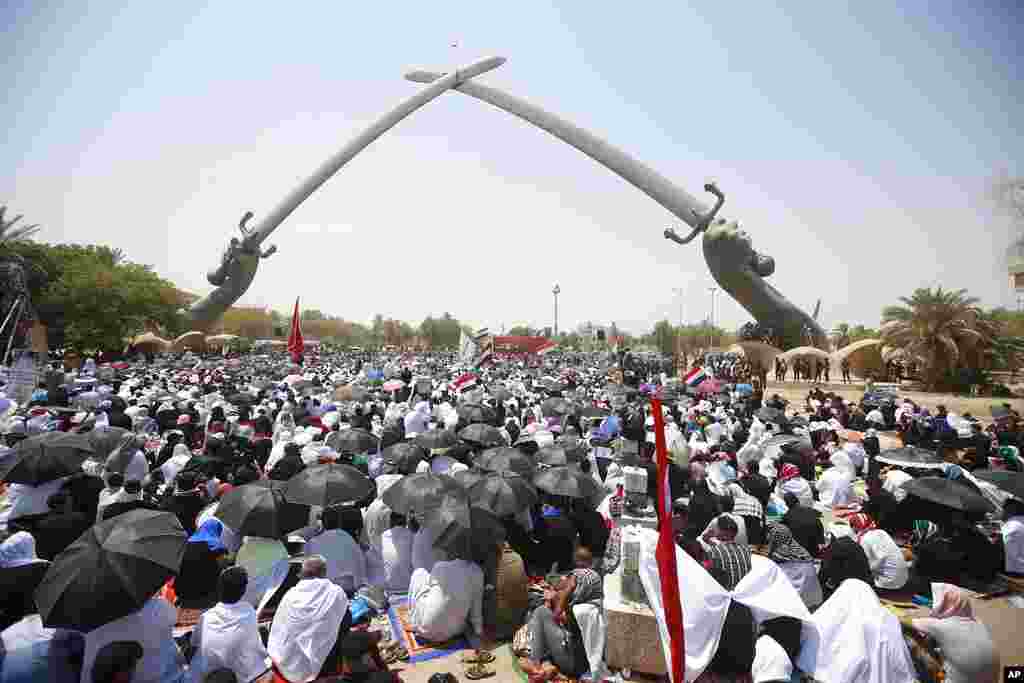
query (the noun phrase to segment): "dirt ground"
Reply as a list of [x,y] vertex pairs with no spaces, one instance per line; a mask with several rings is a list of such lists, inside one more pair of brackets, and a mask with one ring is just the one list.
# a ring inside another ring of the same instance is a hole
[[[989,406],[1009,403],[1018,411],[1024,413],[1024,399],[1010,399],[986,397],[979,398],[956,396],[949,394],[924,392],[895,388],[897,395],[908,398],[932,411],[940,404],[945,406],[949,412],[960,414],[967,412],[984,421],[991,420]],[[810,382],[800,382],[788,381],[780,383],[769,381],[767,395],[777,393],[794,404],[802,405],[808,393],[815,384]],[[853,384],[830,383],[820,385],[824,391],[836,393],[845,400],[859,401],[865,391],[863,383]]]

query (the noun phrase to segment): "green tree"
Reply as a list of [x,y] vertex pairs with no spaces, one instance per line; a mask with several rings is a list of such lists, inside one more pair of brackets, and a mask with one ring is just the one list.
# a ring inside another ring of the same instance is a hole
[[513,326],[508,332],[508,336],[531,336],[531,329],[527,326]]
[[310,320],[327,320],[328,316],[318,309],[306,309],[301,311],[300,316],[303,321]]
[[76,351],[121,350],[129,338],[143,331],[146,322],[155,322],[163,328],[166,334],[173,336],[182,332],[178,296],[172,284],[160,278],[150,267],[115,258],[116,251],[105,247],[70,245],[48,247],[49,264],[55,267],[56,275],[39,295],[40,306],[51,310],[58,309],[64,312],[65,344]]
[[31,225],[15,226],[23,217],[21,214],[9,220],[5,220],[6,206],[0,206],[0,248],[12,245],[17,242],[23,242],[30,241],[33,236],[38,232],[39,228],[37,224]]
[[372,322],[371,328],[372,344],[374,347],[378,347],[385,343],[384,340],[384,319],[382,315],[378,313],[375,316]]
[[654,347],[661,353],[668,355],[673,354],[675,349],[677,331],[668,320],[662,320],[655,324],[648,343]]
[[998,329],[977,305],[978,300],[967,295],[966,290],[947,290],[940,288],[918,288],[911,297],[900,297],[901,305],[887,307],[883,310],[882,339],[886,346],[903,350],[906,354],[920,363],[926,385],[931,390],[937,389],[941,381],[958,369],[966,367],[971,356],[978,358],[991,348]]

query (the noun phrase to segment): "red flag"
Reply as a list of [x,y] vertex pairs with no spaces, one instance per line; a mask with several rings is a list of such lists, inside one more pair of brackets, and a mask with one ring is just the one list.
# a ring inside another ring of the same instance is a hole
[[305,348],[301,328],[301,323],[299,311],[299,298],[297,297],[294,309],[287,349],[296,363],[300,363]]
[[659,537],[656,553],[666,624],[670,639],[671,683],[683,683],[685,679],[685,642],[682,607],[680,603],[676,556],[676,548],[672,523],[672,498],[669,484],[668,457],[666,445],[663,410],[660,399],[652,398],[651,403],[656,441],[658,481],[658,508],[661,521],[659,527]]

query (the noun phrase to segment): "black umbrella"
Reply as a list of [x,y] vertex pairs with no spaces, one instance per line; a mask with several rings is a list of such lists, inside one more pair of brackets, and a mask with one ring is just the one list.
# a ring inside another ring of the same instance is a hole
[[271,480],[259,480],[254,482],[234,488],[226,494],[218,504],[215,516],[237,533],[244,536],[253,536],[267,538],[280,538],[290,532],[307,526],[309,519],[309,505],[290,503],[285,499],[284,492],[287,483]]
[[505,440],[500,431],[495,427],[483,424],[471,424],[460,431],[458,435],[460,439],[469,443],[486,447],[502,446],[506,444]]
[[460,418],[471,424],[478,423],[490,423],[494,421],[495,415],[495,411],[490,407],[478,404],[470,404],[469,403],[459,405],[456,410]]
[[80,472],[82,465],[94,452],[87,435],[62,432],[57,431],[32,436],[20,441],[0,463],[0,479],[6,482],[24,484],[35,486]]
[[573,407],[571,403],[563,398],[549,398],[542,402],[541,407],[542,415],[546,417],[562,417],[573,412]]
[[95,428],[85,434],[88,438],[93,450],[92,458],[101,461],[105,460],[121,443],[125,436],[132,434],[131,430],[126,429],[119,427],[110,426],[106,427]]
[[776,408],[766,407],[762,407],[755,412],[755,414],[762,422],[771,422],[777,424],[781,427],[787,426],[789,422],[783,411]]
[[227,397],[227,402],[239,406],[250,406],[257,403],[257,398],[251,394],[247,393],[237,393]]
[[424,472],[405,476],[387,489],[382,497],[383,503],[395,512],[404,515],[412,511],[421,512],[437,507],[447,495],[461,495],[465,497],[462,487],[451,477],[430,472]]
[[453,478],[465,488],[470,504],[484,508],[500,517],[515,514],[535,504],[538,498],[537,492],[528,480],[517,474],[510,472],[487,472],[468,470],[456,473]]
[[375,435],[362,429],[353,428],[331,433],[325,444],[339,452],[351,454],[370,452],[376,452],[379,447],[379,440]]
[[883,463],[905,467],[936,468],[941,467],[944,463],[943,458],[933,451],[914,446],[905,446],[882,451],[875,459]]
[[475,463],[477,467],[487,471],[500,472],[513,472],[529,478],[533,476],[536,468],[533,459],[517,448],[504,447],[490,448],[483,452]]
[[290,502],[323,507],[345,504],[357,504],[365,501],[374,493],[374,482],[352,465],[337,463],[329,463],[306,468],[288,480],[284,489],[285,499]]
[[1020,500],[1024,501],[1024,473],[1007,471],[989,470],[974,470],[973,475],[979,479],[988,482],[1009,493]]
[[966,485],[956,481],[934,476],[916,478],[906,482],[901,486],[910,495],[947,507],[967,512],[984,514],[993,510],[993,506],[979,493]]
[[575,468],[565,467],[553,467],[537,473],[534,477],[533,483],[537,488],[552,495],[576,498],[584,498],[589,499],[594,497],[601,491],[593,477]]
[[535,456],[536,462],[554,467],[566,466],[570,464],[579,462],[580,458],[579,451],[577,450],[556,445],[542,447]]
[[453,431],[446,429],[436,429],[418,434],[414,439],[414,443],[430,450],[450,448],[458,443],[458,438]]
[[136,509],[94,525],[56,557],[35,592],[35,600],[44,625],[51,628],[67,628],[82,631],[89,631],[140,609],[180,567],[185,548],[186,534],[174,513]]
[[449,496],[425,515],[423,524],[438,534],[433,546],[444,550],[452,556],[481,563],[485,562],[505,539],[504,527],[496,516],[487,510],[475,506],[471,507],[464,496]]
[[421,446],[410,442],[401,442],[384,449],[382,453],[384,462],[395,467],[402,474],[411,474],[415,472],[418,465],[429,457],[429,452]]

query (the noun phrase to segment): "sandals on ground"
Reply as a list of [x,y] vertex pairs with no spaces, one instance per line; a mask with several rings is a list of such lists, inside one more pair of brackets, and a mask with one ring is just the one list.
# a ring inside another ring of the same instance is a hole
[[465,673],[466,677],[471,680],[478,680],[490,677],[495,675],[495,671],[482,663],[478,662],[467,666]]

